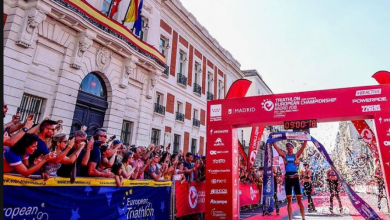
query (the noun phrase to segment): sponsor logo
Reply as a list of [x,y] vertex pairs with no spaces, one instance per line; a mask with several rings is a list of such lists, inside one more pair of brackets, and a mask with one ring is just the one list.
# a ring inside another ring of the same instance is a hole
[[381,117],[377,120],[379,120],[380,124],[382,124],[382,118]]
[[196,207],[197,203],[198,194],[196,188],[193,186],[191,186],[189,190],[189,193],[188,198],[190,207],[194,209]]
[[211,199],[210,204],[227,204],[227,200],[217,200]]
[[371,142],[373,138],[373,135],[371,131],[369,130],[371,129],[365,128],[364,128],[361,133],[361,135],[365,142]]
[[212,169],[208,170],[210,174],[227,173],[230,172],[230,169],[218,170],[210,170]]
[[227,189],[211,189],[210,195],[211,194],[227,194]]
[[384,145],[386,146],[390,146],[390,141],[384,141]]
[[232,110],[233,109],[229,109],[228,112],[230,114],[246,113],[255,112],[256,110],[256,108],[255,107],[252,107],[248,108],[240,108]]
[[390,162],[387,162],[386,165],[390,166]]
[[275,106],[273,102],[271,100],[267,99],[265,99],[261,104],[263,109],[266,111],[271,111],[273,110]]
[[232,109],[228,109],[228,114],[232,114]]
[[369,90],[360,90],[356,91],[356,96],[374,95],[381,94],[381,89],[371,89]]
[[286,138],[290,140],[306,140],[310,141],[311,139],[311,137],[309,133],[305,131],[301,132],[286,132]]
[[211,182],[213,184],[226,184],[227,182],[227,180],[225,179],[212,179]]
[[226,219],[226,213],[223,211],[216,211],[214,208],[212,211],[212,216],[215,217],[219,217],[219,219]]
[[386,97],[375,97],[377,98],[372,98],[358,99],[354,99],[353,98],[352,103],[365,103],[376,102],[380,102],[387,101]]
[[224,143],[223,143],[221,138],[217,138],[215,142],[214,141],[214,146],[224,146]]
[[230,152],[226,150],[227,151],[210,151],[210,155],[224,154],[226,154]]
[[215,210],[215,208],[211,210],[212,212],[212,216],[215,217],[219,217],[221,219],[226,219],[226,213],[223,211],[221,211]]
[[387,136],[390,136],[390,127],[387,132]]
[[390,118],[386,118],[385,120],[384,118],[384,122],[390,122]]
[[219,121],[223,118],[221,117],[222,115],[222,105],[220,104],[216,105],[211,105],[210,108],[210,120],[213,121]]
[[362,112],[368,112],[381,111],[380,105],[364,105],[366,106],[361,106],[362,108]]
[[215,130],[211,133],[214,134],[224,134],[229,133],[229,130]]
[[226,160],[224,159],[213,159],[213,164],[221,164],[226,162]]
[[259,194],[259,190],[253,190],[252,186],[250,186],[250,196],[252,201],[256,198],[256,194]]

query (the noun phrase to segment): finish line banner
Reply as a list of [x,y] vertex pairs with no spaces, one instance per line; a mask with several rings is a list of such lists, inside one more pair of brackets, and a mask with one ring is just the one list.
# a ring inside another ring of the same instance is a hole
[[[117,187],[107,186],[35,186],[33,187],[12,185],[4,181],[4,197],[3,219],[19,220],[37,220],[60,219],[81,220],[100,219],[104,220],[121,219],[166,220],[170,218],[170,186]],[[19,179],[20,182],[27,181],[33,182],[38,180],[26,178],[4,175],[4,178],[13,179]],[[148,183],[153,181],[144,181]]]
[[[375,212],[363,199],[359,197],[353,189],[348,185],[335,167],[326,150],[323,145],[314,138],[304,132],[277,132],[269,135],[269,139],[267,141],[267,146],[265,152],[265,157],[264,159],[266,163],[264,166],[264,204],[266,209],[273,211],[273,188],[269,188],[273,186],[273,178],[267,178],[270,172],[272,176],[272,162],[268,162],[272,159],[272,148],[271,144],[278,141],[285,140],[311,140],[314,144],[318,150],[326,160],[330,166],[334,169],[337,176],[350,200],[352,204],[362,217],[368,220],[377,220],[382,219]],[[268,192],[271,191],[272,193]]]

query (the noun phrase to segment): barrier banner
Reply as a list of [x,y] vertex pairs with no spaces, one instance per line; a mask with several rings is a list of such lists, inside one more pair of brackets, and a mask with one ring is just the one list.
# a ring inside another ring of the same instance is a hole
[[175,184],[175,188],[176,208],[177,209],[176,213],[176,217],[180,217],[193,214],[205,212],[205,182],[192,182],[188,189],[188,181],[181,183],[178,180]]
[[240,189],[240,206],[244,206],[254,204],[258,204],[260,200],[260,195],[259,190],[256,184],[252,183],[253,184],[248,184],[242,183],[239,185]]
[[[356,193],[346,182],[335,167],[326,150],[322,144],[318,142],[315,138],[311,137],[310,139],[314,144],[320,153],[334,170],[345,191],[349,198],[352,204],[361,216],[368,220],[376,220],[381,219],[375,212],[363,199],[359,197]],[[287,139],[292,140],[294,139],[289,137],[299,137],[298,140],[302,140],[301,137],[305,134],[299,135],[290,135],[291,132],[279,132],[270,134],[269,139],[267,141],[267,147],[266,151],[271,149],[271,144],[275,142]],[[267,194],[267,190],[264,190],[265,199],[266,201],[271,199],[271,195]],[[270,180],[265,178],[267,176],[264,174],[264,181],[265,185],[270,185]],[[264,167],[264,173],[266,173],[270,169],[267,162]],[[305,133],[303,132],[295,132],[298,133]],[[309,136],[305,137],[309,139]],[[271,155],[272,157],[272,150]]]
[[376,146],[377,141],[374,133],[366,122],[365,120],[352,120],[353,125],[361,136],[364,141],[367,145],[370,150],[371,153],[373,158],[375,159],[379,159],[378,147]]
[[[21,220],[34,219],[40,220],[57,219],[85,220],[96,219],[103,220],[122,219],[165,220],[170,218],[170,187],[165,186],[157,187],[131,187],[93,186],[88,185],[82,186],[15,186],[8,182],[4,187],[4,197],[3,219]],[[16,177],[12,177],[7,179],[22,181],[29,181],[28,178]],[[35,181],[31,180],[30,184]],[[4,175],[5,179],[8,176]]]
[[264,130],[264,126],[259,126],[257,125],[252,127],[250,142],[248,156],[249,158],[247,168],[249,172],[250,170],[250,169],[253,165],[256,159],[258,151],[260,147],[261,143],[261,138]]

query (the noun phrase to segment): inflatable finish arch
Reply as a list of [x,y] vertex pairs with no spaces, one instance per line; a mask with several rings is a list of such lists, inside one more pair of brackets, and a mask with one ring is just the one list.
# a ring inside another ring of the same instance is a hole
[[[338,89],[261,96],[208,101],[207,130],[207,167],[208,177],[206,181],[206,219],[239,219],[238,192],[238,146],[236,127],[248,127],[255,124],[264,126],[275,125],[282,125],[284,121],[315,119],[320,122],[374,119],[380,158],[384,175],[386,190],[389,199],[389,193],[388,184],[390,179],[390,84],[384,85],[357,87]],[[214,194],[210,193],[212,189],[226,189],[229,195]],[[213,159],[224,159],[226,163],[213,163]]]

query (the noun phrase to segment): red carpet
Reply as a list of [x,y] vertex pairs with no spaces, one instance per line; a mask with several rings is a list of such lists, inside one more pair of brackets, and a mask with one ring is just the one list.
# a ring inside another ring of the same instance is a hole
[[[287,208],[285,207],[281,207],[280,210],[280,214],[278,215],[277,216],[275,211],[274,211],[271,216],[262,216],[262,214],[250,217],[245,219],[246,220],[259,220],[260,218],[263,219],[270,219],[275,220],[283,218],[286,216],[288,216]],[[299,210],[299,208],[298,203],[293,203],[292,206],[292,212]],[[303,203],[304,207],[307,207],[308,204],[307,200],[304,200]]]

